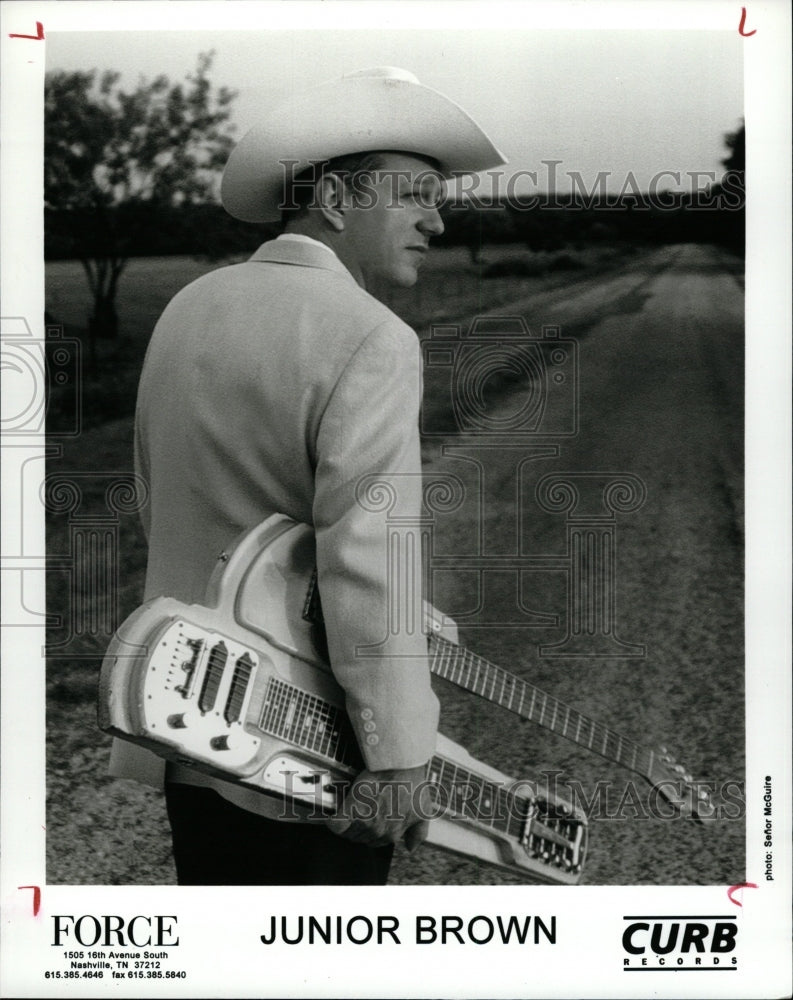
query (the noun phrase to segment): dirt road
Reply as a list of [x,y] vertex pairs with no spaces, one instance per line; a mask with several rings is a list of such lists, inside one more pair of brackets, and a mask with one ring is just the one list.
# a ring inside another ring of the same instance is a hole
[[[601,723],[648,748],[668,747],[695,778],[712,783],[720,792],[720,819],[705,828],[689,820],[653,817],[648,785],[622,767],[441,681],[435,682],[443,703],[441,729],[475,755],[514,777],[530,776],[540,767],[559,772],[560,789],[571,778],[593,804],[587,884],[734,884],[744,879],[744,829],[738,782],[743,782],[743,287],[714,248],[687,244],[649,251],[620,272],[535,295],[490,316],[522,316],[536,338],[542,326],[558,325],[562,355],[542,347],[547,382],[518,380],[501,389],[495,365],[457,387],[469,395],[462,425],[468,433],[428,438],[425,458],[430,475],[457,484],[457,508],[434,515],[433,602],[462,622],[462,642]],[[426,848],[409,859],[400,853],[393,882],[509,882],[513,879]]]

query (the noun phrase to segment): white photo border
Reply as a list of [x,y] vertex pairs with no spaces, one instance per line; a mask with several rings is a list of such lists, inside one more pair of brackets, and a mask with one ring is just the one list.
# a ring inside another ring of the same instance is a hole
[[[279,3],[151,2],[9,2],[2,3],[2,317],[42,343],[44,308],[41,162],[45,39],[39,42],[37,23],[46,31],[173,30],[230,26],[297,28],[447,28],[451,10],[457,26],[516,25],[547,27],[663,29],[757,31],[745,40],[748,202],[746,263],[747,323],[746,414],[747,608],[746,638],[747,880],[760,888],[743,892],[740,910],[729,903],[726,886],[532,888],[529,913],[557,915],[561,934],[555,947],[437,950],[405,941],[400,949],[358,947],[348,942],[326,950],[283,945],[266,949],[258,941],[268,912],[395,915],[406,928],[421,913],[514,913],[518,904],[512,887],[390,887],[386,899],[375,889],[273,889],[232,889],[45,885],[44,626],[2,630],[2,993],[15,996],[531,996],[670,996],[779,997],[790,989],[790,462],[790,31],[790,10],[784,0],[746,6],[720,2],[462,3]],[[188,971],[187,979],[147,980],[44,979],[53,964],[52,930],[54,914],[113,914],[179,917],[179,967]],[[732,976],[622,976],[621,932],[625,913],[713,914],[735,912],[741,926],[741,968]],[[21,567],[45,552],[43,523],[24,515],[19,476],[22,461],[43,464],[44,437],[3,441],[3,621],[18,607],[44,607],[43,572],[28,575],[23,592]],[[763,882],[762,789],[768,774],[774,777],[777,842],[774,883]],[[4,390],[19,391],[3,371]],[[34,917],[35,886],[40,890],[40,908]]]

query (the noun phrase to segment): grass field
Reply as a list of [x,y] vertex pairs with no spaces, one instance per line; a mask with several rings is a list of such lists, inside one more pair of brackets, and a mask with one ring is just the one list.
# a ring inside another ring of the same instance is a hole
[[[606,245],[556,253],[532,253],[520,244],[487,248],[479,264],[472,264],[469,252],[465,248],[431,249],[421,272],[419,283],[412,289],[378,293],[395,312],[417,329],[455,315],[468,315],[481,307],[493,307],[522,293],[527,281],[546,283],[562,280],[560,273],[570,260],[584,271],[620,259],[621,251]],[[177,257],[131,258],[120,281],[118,299],[122,340],[147,338],[164,306],[176,291],[210,270],[245,259],[243,255],[219,262],[201,258]],[[75,261],[53,261],[46,264],[46,308],[55,320],[76,329],[85,329],[91,306],[91,298],[82,267]],[[531,265],[537,277],[514,276],[492,277],[481,283],[480,278],[488,268],[507,260],[518,260]]]
[[[188,257],[131,258],[120,281],[117,305],[121,329],[116,341],[101,340],[91,346],[86,334],[92,300],[82,267],[75,261],[57,261],[46,264],[46,309],[52,323],[63,325],[68,336],[81,340],[83,360],[83,427],[88,427],[132,413],[137,382],[149,336],[162,310],[177,291],[206,272],[244,258],[237,257],[221,262]],[[530,253],[523,245],[488,248],[479,264],[473,264],[467,249],[457,248],[431,251],[415,288],[374,292],[423,337],[433,323],[452,322],[516,299],[532,288],[553,287],[568,280],[570,270],[584,274],[615,266],[630,250],[605,246],[555,253]],[[62,408],[58,389],[54,389],[49,425],[56,428]],[[483,278],[489,268],[505,267],[522,273]]]
[[[62,616],[62,625],[51,629],[50,645],[64,644],[49,662],[47,682],[48,882],[66,884],[153,884],[174,882],[162,796],[132,783],[115,781],[105,776],[110,741],[96,726],[96,685],[101,658],[113,625],[130,613],[141,599],[146,555],[144,541],[136,514],[121,514],[107,527],[114,532],[114,554],[107,567],[111,587],[118,593],[111,624],[102,613],[103,594],[89,574],[77,573],[72,581],[65,572],[54,570],[48,576],[48,612]],[[118,298],[121,332],[117,342],[99,342],[94,366],[86,365],[82,375],[83,423],[80,436],[58,439],[62,454],[49,462],[48,471],[77,479],[83,492],[80,516],[96,523],[107,517],[104,476],[123,474],[131,469],[133,408],[136,384],[151,329],[166,303],[179,288],[219,264],[190,258],[132,259],[122,280]],[[601,247],[571,253],[558,268],[553,257],[528,254],[523,246],[488,249],[481,265],[473,265],[466,250],[435,251],[428,260],[417,289],[396,293],[386,301],[423,337],[433,322],[455,322],[527,295],[533,290],[565,284],[571,259],[578,276],[594,275],[623,261],[630,250]],[[82,341],[85,361],[91,356],[84,334],[91,299],[78,262],[53,262],[46,267],[46,307],[52,319],[65,325],[67,334]],[[51,511],[48,518],[48,554],[67,557],[74,551],[73,526],[67,511]],[[536,272],[535,277],[511,274],[484,280],[481,270],[493,264],[517,259],[523,272]],[[58,415],[69,409],[55,390],[52,400],[50,431],[58,430]],[[76,608],[82,608],[85,627],[80,634],[68,636]]]

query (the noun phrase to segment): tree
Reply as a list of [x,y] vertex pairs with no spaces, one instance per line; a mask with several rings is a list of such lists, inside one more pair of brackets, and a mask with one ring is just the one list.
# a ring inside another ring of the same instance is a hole
[[729,155],[721,161],[722,165],[729,171],[738,173],[743,180],[745,169],[745,125],[741,124],[740,128],[733,133],[727,133],[724,137],[724,141],[729,151]]
[[132,248],[140,246],[142,233],[174,222],[180,207],[216,201],[219,174],[233,143],[229,106],[237,94],[224,87],[214,91],[208,78],[215,52],[199,54],[196,71],[182,83],[173,84],[162,74],[150,82],[143,78],[131,92],[120,89],[118,72],[77,72],[55,71],[45,77],[45,209],[49,223],[58,230],[59,244],[81,261],[93,298],[93,311],[89,319],[89,337],[110,336],[117,334],[116,292]]

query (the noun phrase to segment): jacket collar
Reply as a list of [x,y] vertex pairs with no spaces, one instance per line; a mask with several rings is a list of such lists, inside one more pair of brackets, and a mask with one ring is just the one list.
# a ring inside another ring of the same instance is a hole
[[250,258],[250,262],[270,262],[330,270],[344,275],[354,282],[353,276],[337,256],[321,247],[312,245],[306,242],[289,240],[271,240],[261,245]]

